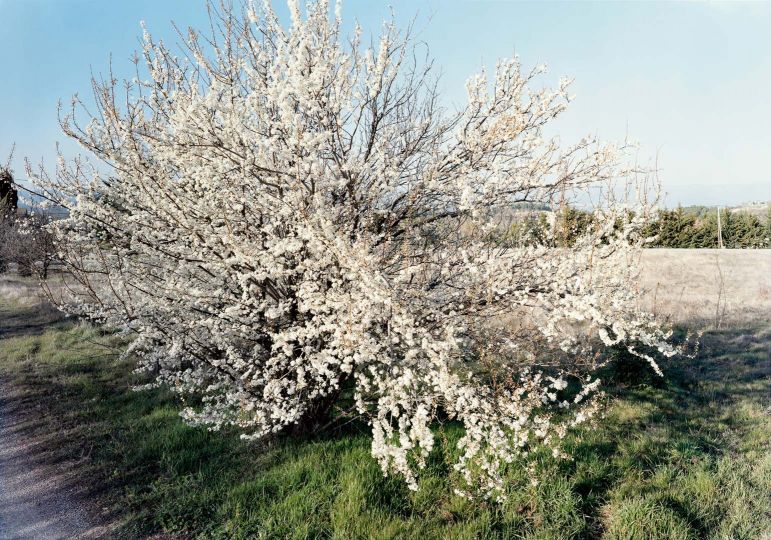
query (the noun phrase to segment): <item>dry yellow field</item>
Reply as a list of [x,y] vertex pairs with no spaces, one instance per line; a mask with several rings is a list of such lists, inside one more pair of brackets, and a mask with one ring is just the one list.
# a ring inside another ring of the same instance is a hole
[[771,250],[663,249],[648,249],[643,252],[641,285],[646,292],[643,307],[669,319],[673,322],[723,327],[736,325],[763,324],[771,322]]

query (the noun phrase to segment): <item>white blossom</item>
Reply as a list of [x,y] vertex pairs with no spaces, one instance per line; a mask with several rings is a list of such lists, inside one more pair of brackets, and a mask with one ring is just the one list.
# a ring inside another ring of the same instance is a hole
[[[372,453],[386,473],[401,474],[413,490],[435,440],[432,427],[444,416],[464,424],[457,467],[465,495],[500,498],[506,490],[501,469],[540,443],[557,448],[567,428],[588,420],[600,410],[600,379],[590,377],[599,362],[598,346],[624,346],[659,370],[653,354],[678,352],[654,318],[638,309],[637,262],[644,240],[640,232],[654,211],[644,198],[617,200],[618,187],[642,172],[625,166],[625,148],[586,139],[566,148],[542,132],[568,106],[568,78],[554,91],[532,82],[545,67],[523,72],[519,59],[500,60],[491,76],[484,72],[468,79],[468,103],[455,115],[443,112],[427,66],[416,62],[410,40],[388,23],[373,48],[361,46],[359,28],[350,38],[341,34],[340,7],[330,20],[328,1],[320,0],[302,8],[290,1],[291,26],[285,30],[268,4],[212,25],[223,33],[210,43],[191,31],[187,54],[179,57],[145,31],[142,76],[128,86],[127,99],[118,99],[116,82],[97,83],[98,114],[83,128],[74,114],[65,117],[65,131],[110,168],[92,166],[86,159],[61,166],[54,180],[38,174],[37,185],[70,210],[69,218],[55,223],[59,251],[71,275],[71,286],[62,304],[66,310],[125,331],[135,339],[129,350],[142,370],[179,393],[201,395],[200,405],[183,410],[186,421],[211,427],[239,426],[249,438],[262,438],[311,418],[336,400],[344,387],[352,387],[356,408],[372,425]],[[569,247],[558,247],[555,220],[545,240],[524,248],[508,248],[495,238],[506,211],[522,201],[558,205],[570,198],[595,202],[593,225]]]

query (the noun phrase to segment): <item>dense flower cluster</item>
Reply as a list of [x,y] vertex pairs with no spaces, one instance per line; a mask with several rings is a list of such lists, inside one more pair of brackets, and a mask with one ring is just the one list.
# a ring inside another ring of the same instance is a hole
[[[640,172],[622,165],[626,149],[586,139],[569,148],[543,136],[543,127],[563,111],[569,100],[567,79],[554,90],[531,88],[543,68],[525,72],[517,59],[500,61],[491,75],[482,72],[467,83],[468,103],[454,115],[442,110],[427,62],[419,62],[409,39],[388,23],[375,47],[362,46],[358,29],[348,39],[341,34],[340,6],[331,18],[326,0],[302,8],[290,0],[291,24],[285,30],[269,5],[213,15],[216,34],[204,40],[191,30],[185,56],[179,57],[145,32],[142,68],[122,99],[113,80],[97,84],[98,113],[83,127],[72,114],[63,119],[64,130],[110,168],[81,161],[60,166],[56,179],[37,178],[49,196],[70,207],[69,218],[55,223],[59,251],[73,277],[62,308],[125,331],[134,338],[130,352],[139,357],[139,367],[182,394],[197,397],[183,415],[192,424],[240,426],[248,437],[260,438],[296,424],[312,430],[345,389],[352,390],[356,410],[372,425],[372,452],[385,472],[399,473],[416,489],[416,476],[434,446],[432,427],[440,418],[458,419],[465,427],[456,468],[465,494],[498,497],[503,493],[502,467],[538,444],[557,445],[567,430],[597,412],[600,381],[591,375],[599,363],[598,343],[625,347],[654,364],[653,352],[675,353],[659,324],[637,308],[636,261],[644,239],[640,232],[652,213],[643,196],[621,197],[618,186]],[[496,241],[509,209],[523,202],[564,203],[571,200],[594,205],[594,225],[568,248],[555,248],[553,241],[514,249]]]

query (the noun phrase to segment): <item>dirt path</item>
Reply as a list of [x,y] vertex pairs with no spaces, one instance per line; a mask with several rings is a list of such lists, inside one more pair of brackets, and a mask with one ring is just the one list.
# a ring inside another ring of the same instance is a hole
[[[63,455],[61,442],[63,426],[59,420],[46,416],[46,409],[29,392],[0,381],[0,540],[40,540],[110,538],[112,528],[92,526],[101,519],[90,519],[100,514],[83,503],[91,502],[88,497],[89,479],[83,479],[77,456]],[[35,284],[6,275],[0,278],[0,339],[39,334],[63,320],[61,314],[40,299]]]
[[108,531],[90,526],[88,514],[78,502],[77,485],[74,481],[74,470],[70,466],[46,463],[45,448],[52,443],[34,431],[30,413],[23,412],[14,397],[0,386],[0,540],[31,539],[37,540],[91,538],[104,538],[109,536]]

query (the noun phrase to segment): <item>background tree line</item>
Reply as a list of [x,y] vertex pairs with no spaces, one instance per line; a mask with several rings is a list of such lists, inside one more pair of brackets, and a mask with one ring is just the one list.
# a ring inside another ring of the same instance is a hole
[[[723,248],[771,248],[771,204],[764,216],[760,217],[746,210],[717,209],[704,207],[678,208],[670,210],[661,210],[656,218],[645,230],[645,235],[656,238],[646,247],[679,248],[719,248],[718,221],[718,211],[720,215],[720,226]],[[506,244],[520,246],[549,243],[562,247],[569,247],[594,224],[594,215],[587,211],[567,207],[552,213],[545,211],[520,212],[506,232],[502,240]]]

